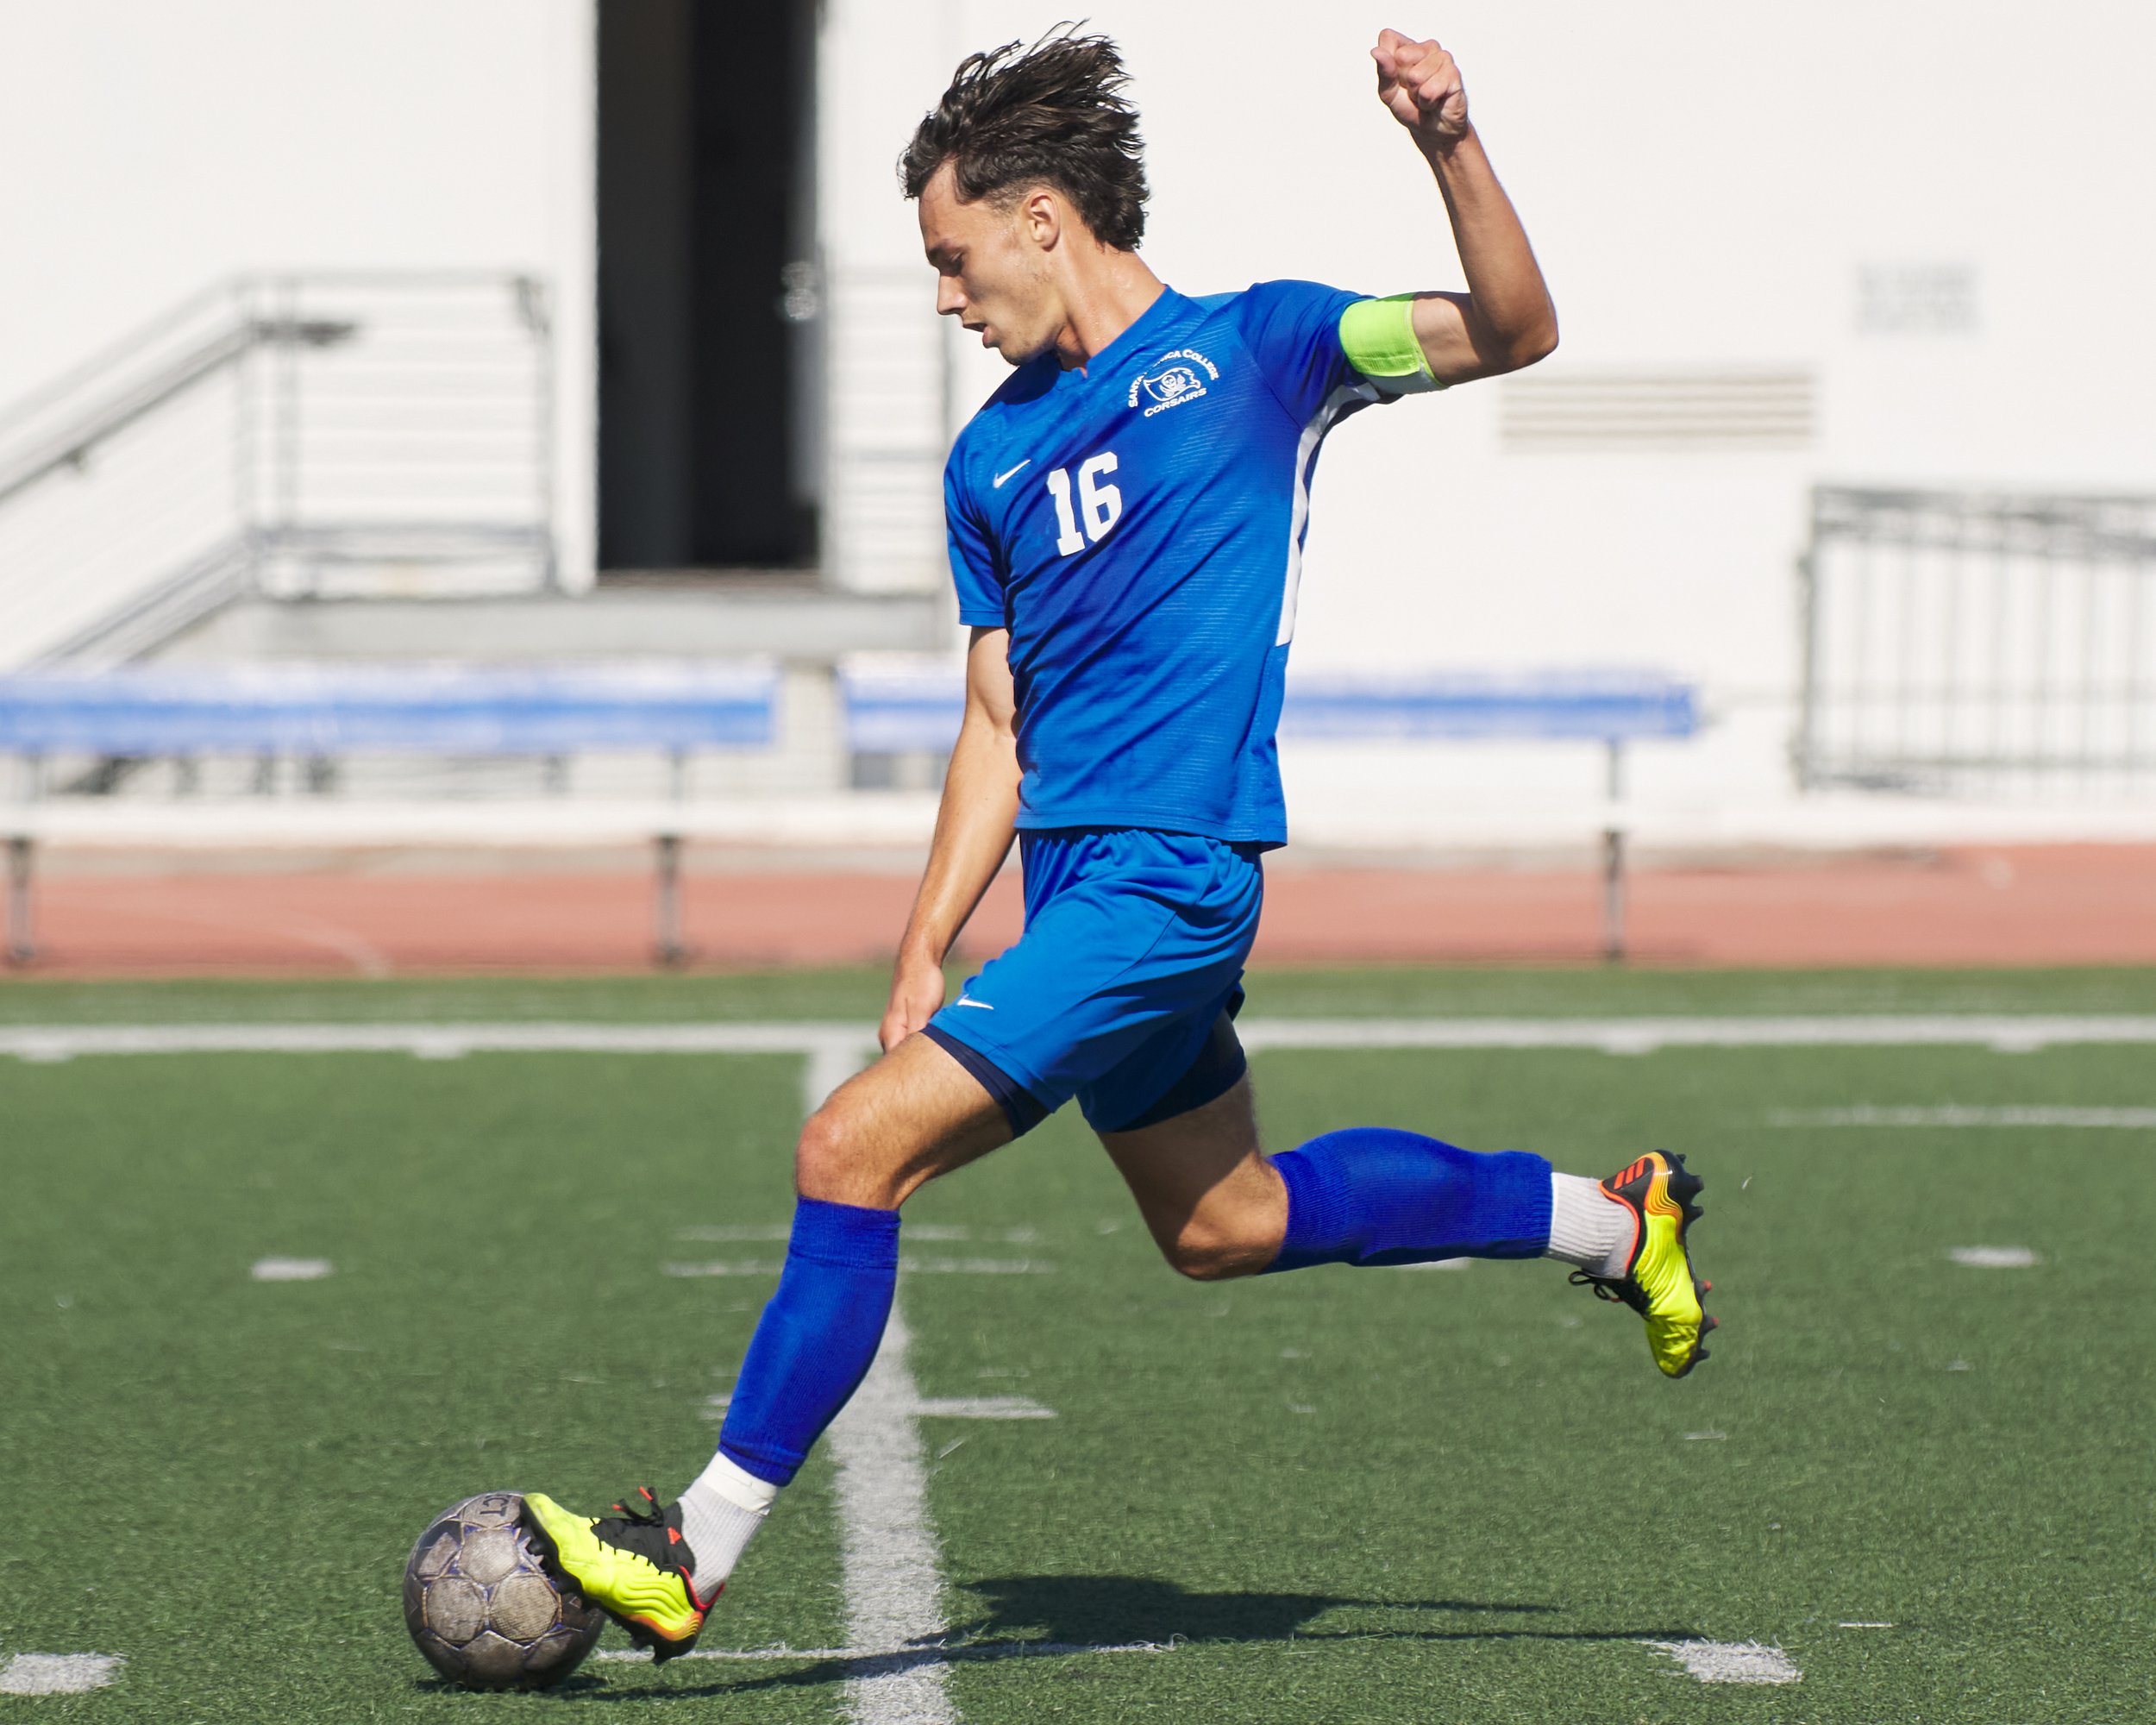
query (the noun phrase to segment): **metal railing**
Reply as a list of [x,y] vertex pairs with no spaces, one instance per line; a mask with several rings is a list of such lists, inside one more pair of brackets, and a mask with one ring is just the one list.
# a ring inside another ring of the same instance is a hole
[[533,277],[492,273],[347,273],[243,276],[203,292],[0,416],[0,668],[66,661],[112,662],[140,655],[232,598],[500,593],[550,587],[556,579],[553,536],[554,382],[547,290]]
[[1837,786],[1933,794],[2046,793],[2115,794],[2156,785],[2156,497],[2053,495],[1821,487],[1814,494],[1810,543],[1800,566],[1804,657],[1802,712],[1793,751],[1799,782],[1808,789]]

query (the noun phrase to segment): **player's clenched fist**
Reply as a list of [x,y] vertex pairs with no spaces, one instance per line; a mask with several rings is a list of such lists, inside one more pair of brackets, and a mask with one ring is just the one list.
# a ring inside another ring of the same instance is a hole
[[1380,100],[1399,121],[1422,141],[1446,147],[1463,136],[1468,129],[1468,104],[1460,72],[1451,55],[1435,41],[1415,41],[1395,30],[1386,28],[1371,53],[1376,65]]

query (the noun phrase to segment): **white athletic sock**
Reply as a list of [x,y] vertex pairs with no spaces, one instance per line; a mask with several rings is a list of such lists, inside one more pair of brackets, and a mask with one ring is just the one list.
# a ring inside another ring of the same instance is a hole
[[1595,1179],[1553,1172],[1551,1233],[1544,1255],[1569,1263],[1595,1276],[1622,1277],[1634,1245],[1636,1219],[1630,1207],[1609,1195]]
[[694,1558],[693,1581],[699,1596],[707,1602],[715,1597],[757,1529],[761,1527],[780,1488],[748,1473],[721,1453],[716,1454],[705,1471],[680,1496],[683,1530]]

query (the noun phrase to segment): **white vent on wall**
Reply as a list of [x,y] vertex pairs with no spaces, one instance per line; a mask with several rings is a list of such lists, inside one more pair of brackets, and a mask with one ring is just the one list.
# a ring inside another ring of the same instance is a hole
[[1977,267],[1965,263],[1895,263],[1863,266],[1858,272],[1856,318],[1857,330],[1866,336],[1956,336],[1976,334],[1979,324],[1979,282]]
[[1501,436],[1505,448],[1524,451],[1620,450],[1653,448],[1770,450],[1801,448],[1812,440],[1815,420],[1815,380],[1807,370],[1730,370],[1567,372],[1547,376],[1527,374],[1506,380],[1501,390]]

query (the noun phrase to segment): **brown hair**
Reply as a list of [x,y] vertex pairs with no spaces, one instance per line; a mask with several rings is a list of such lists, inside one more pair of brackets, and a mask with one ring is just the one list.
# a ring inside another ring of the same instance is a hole
[[917,199],[944,161],[953,164],[957,197],[964,204],[1044,183],[1063,194],[1100,242],[1120,250],[1135,250],[1142,239],[1147,197],[1137,111],[1123,93],[1128,78],[1115,44],[1104,35],[1079,35],[1066,23],[1027,47],[1015,41],[964,59],[936,109],[924,117],[898,163],[906,197]]

